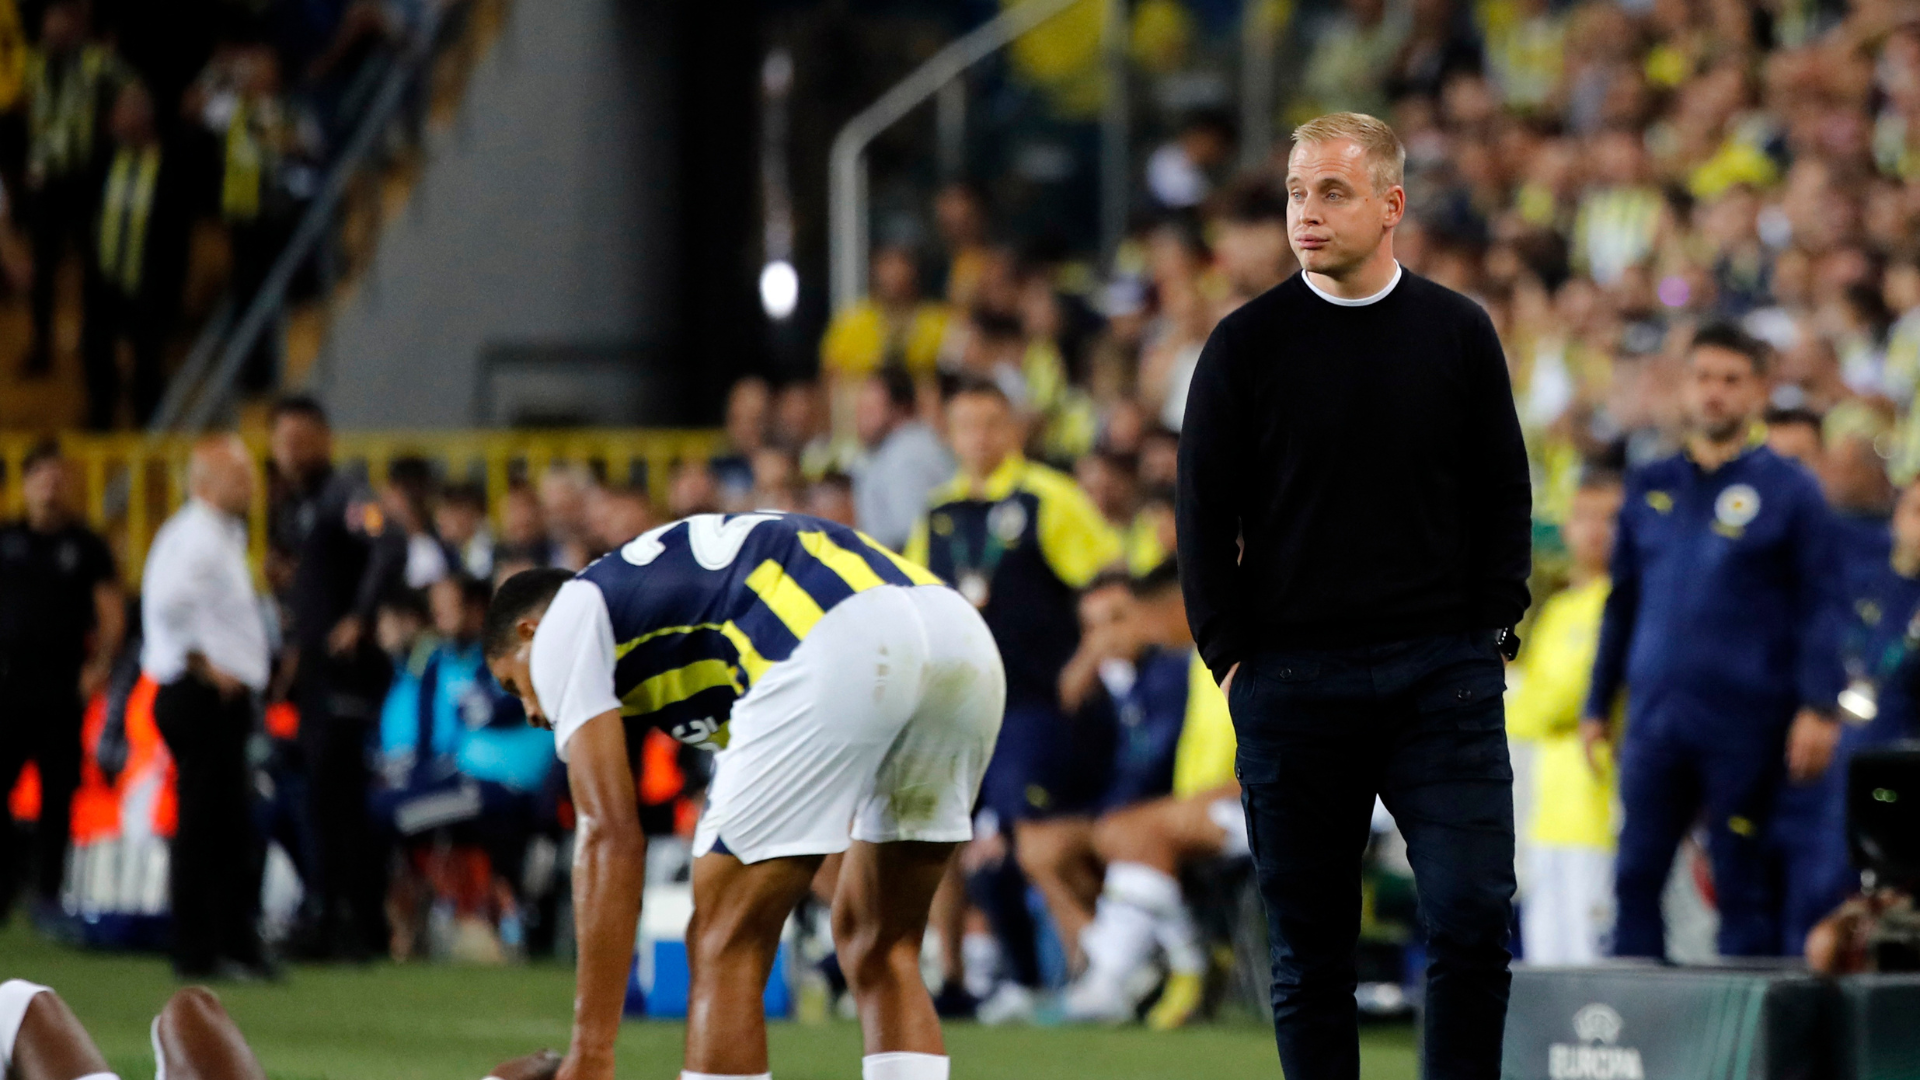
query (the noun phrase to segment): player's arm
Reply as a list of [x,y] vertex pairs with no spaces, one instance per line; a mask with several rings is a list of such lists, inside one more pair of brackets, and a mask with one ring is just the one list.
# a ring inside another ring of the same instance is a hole
[[617,709],[594,716],[573,733],[567,744],[570,788],[577,817],[572,885],[578,946],[576,1011],[568,1062],[561,1075],[569,1080],[612,1080],[613,1050],[622,1012],[644,882],[646,840],[639,824],[635,786],[622,719]]
[[124,595],[117,581],[108,578],[95,583],[92,597],[95,610],[95,628],[91,638],[89,655],[81,675],[81,691],[83,698],[88,698],[106,683],[113,664],[121,649],[126,629],[126,612]]

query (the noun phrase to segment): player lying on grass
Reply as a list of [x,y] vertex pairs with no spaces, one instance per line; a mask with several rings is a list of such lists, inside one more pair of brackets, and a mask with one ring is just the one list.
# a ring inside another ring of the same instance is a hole
[[644,877],[645,845],[635,806],[634,756],[649,725],[718,750],[707,805],[695,835],[685,1080],[768,1076],[762,996],[784,923],[826,855],[845,851],[832,909],[835,944],[865,1032],[864,1080],[945,1080],[949,1073],[939,1024],[918,970],[930,902],[955,845],[971,837],[970,811],[1000,725],[1006,681],[994,640],[972,605],[929,574],[841,525],[797,514],[699,515],[652,530],[574,575],[554,570],[524,571],[501,584],[483,635],[490,668],[504,689],[521,697],[531,720],[551,727],[569,775],[578,824],[573,881],[579,952],[573,1033],[561,1080],[610,1080]]
[[[0,984],[0,1078],[7,1080],[118,1080],[84,1027],[59,996],[48,987],[17,979]],[[155,1080],[266,1080],[266,1074],[240,1032],[212,992],[203,987],[185,987],[174,994],[152,1022],[151,1036],[156,1062]],[[487,1080],[553,1080],[561,1059],[544,1051],[498,1066]]]
[[[12,1080],[118,1080],[80,1022],[54,990],[18,978],[0,985],[0,1075]],[[151,1031],[156,1060],[156,1080],[265,1080],[266,1075],[214,994],[202,987],[187,987],[175,993],[153,1022]]]

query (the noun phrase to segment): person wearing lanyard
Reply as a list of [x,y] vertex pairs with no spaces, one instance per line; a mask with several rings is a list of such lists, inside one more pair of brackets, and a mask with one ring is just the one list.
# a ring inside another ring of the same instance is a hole
[[254,497],[253,464],[237,436],[209,437],[194,448],[189,468],[190,500],[161,527],[149,553],[144,576],[142,669],[159,686],[154,703],[155,721],[176,765],[178,820],[170,864],[175,970],[183,979],[233,975],[271,976],[253,917],[253,898],[259,893],[256,839],[249,828],[249,774],[245,750],[254,726],[256,698],[269,682],[270,653],[262,611],[253,588],[244,519]]
[[963,382],[947,404],[948,431],[960,473],[931,497],[933,506],[909,539],[906,556],[955,586],[983,615],[999,647],[1007,672],[1007,707],[1000,740],[984,784],[982,802],[1011,833],[1020,866],[1045,895],[1057,921],[1068,927],[1085,924],[1100,883],[1090,868],[1076,876],[1063,856],[1066,846],[1054,819],[1091,814],[1105,791],[1114,738],[1111,710],[1066,715],[1059,698],[1059,676],[1080,643],[1076,593],[1122,556],[1121,540],[1070,477],[1026,460],[1019,451],[1020,429],[1006,394],[990,381]]

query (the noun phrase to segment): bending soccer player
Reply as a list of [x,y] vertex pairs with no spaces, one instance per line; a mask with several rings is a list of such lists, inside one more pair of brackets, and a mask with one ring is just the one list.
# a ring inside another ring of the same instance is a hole
[[971,604],[926,572],[845,527],[799,514],[696,515],[652,530],[579,572],[527,570],[503,583],[489,612],[484,639],[490,668],[505,689],[522,697],[529,718],[553,728],[579,820],[573,878],[579,954],[573,1035],[560,1080],[609,1080],[643,886],[645,844],[635,806],[634,756],[649,725],[718,751],[706,809],[694,836],[694,913],[687,937],[692,971],[684,1080],[769,1076],[762,999],[783,924],[827,855],[845,851],[833,906],[835,943],[865,1030],[864,1080],[945,1080],[949,1071],[939,1024],[918,969],[930,903],[955,845],[971,837],[970,811],[998,732],[1006,680],[992,637]]

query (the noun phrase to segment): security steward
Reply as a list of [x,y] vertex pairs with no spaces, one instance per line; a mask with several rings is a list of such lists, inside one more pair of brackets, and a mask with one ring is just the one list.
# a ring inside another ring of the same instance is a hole
[[[41,783],[41,809],[34,836],[33,912],[38,923],[56,917],[68,846],[71,799],[80,779],[82,714],[85,700],[102,687],[123,639],[126,609],[110,551],[101,538],[76,520],[70,507],[69,471],[56,443],[49,441],[32,448],[21,468],[26,517],[0,528],[0,792],[11,790],[26,761],[36,762]],[[8,903],[20,882],[10,829],[0,841],[0,875]]]
[[1049,877],[1049,818],[1093,813],[1106,787],[1115,734],[1110,710],[1082,710],[1069,717],[1059,701],[1059,676],[1080,643],[1076,593],[1122,556],[1121,540],[1070,477],[1026,459],[1020,451],[1021,425],[1006,394],[991,382],[967,381],[952,394],[947,405],[948,433],[960,473],[931,496],[932,508],[910,537],[906,555],[952,584],[981,611],[999,647],[1007,673],[1007,712],[982,789],[982,802],[1012,834],[1015,851],[1030,877]]
[[373,638],[375,610],[382,593],[401,576],[406,554],[404,533],[387,521],[373,492],[365,483],[333,468],[331,431],[323,408],[311,397],[296,396],[277,402],[272,417],[271,448],[278,489],[270,514],[270,536],[278,558],[292,562],[290,584],[282,601],[293,621],[282,672],[291,671],[292,696],[300,715],[300,745],[310,780],[311,819],[318,834],[319,880],[299,945],[313,958],[359,957],[381,947],[383,939],[379,856],[368,832],[368,744],[390,676],[390,665]]
[[1891,524],[1882,528],[1877,545],[1868,546],[1865,529],[1857,529],[1843,565],[1847,611],[1840,640],[1847,687],[1839,696],[1841,729],[1831,765],[1814,783],[1790,786],[1781,797],[1774,833],[1781,860],[1780,878],[1785,884],[1782,952],[1788,956],[1801,955],[1811,929],[1860,888],[1860,875],[1849,859],[1846,818],[1847,764],[1857,752],[1913,736],[1920,728],[1913,678],[1920,655],[1920,480],[1901,490]]
[[1768,389],[1766,348],[1736,327],[1714,323],[1698,330],[1689,349],[1683,396],[1691,431],[1684,452],[1632,472],[1627,483],[1582,736],[1591,757],[1616,734],[1604,719],[1624,687],[1628,713],[1618,759],[1624,817],[1616,867],[1617,919],[1614,952],[1623,957],[1665,957],[1661,898],[1679,841],[1704,810],[1720,918],[1718,949],[1725,956],[1773,956],[1781,950],[1781,897],[1769,868],[1766,831],[1783,782],[1810,783],[1825,770],[1840,732],[1835,710],[1842,683],[1838,654],[1841,584],[1833,520],[1816,480],[1799,465],[1776,454],[1754,435]]

